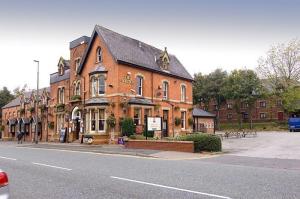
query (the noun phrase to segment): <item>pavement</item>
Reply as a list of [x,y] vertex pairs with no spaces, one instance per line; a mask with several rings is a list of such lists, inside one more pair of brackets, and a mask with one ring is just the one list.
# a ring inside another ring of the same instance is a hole
[[300,160],[300,132],[291,133],[289,132],[259,132],[257,137],[236,138],[223,139],[222,145],[223,151],[232,155],[247,157],[265,158],[288,159]]
[[[59,199],[74,198],[78,199],[109,198],[117,199],[122,198],[141,198],[145,199],[152,198],[220,198],[227,199],[231,198],[260,199],[300,199],[300,159],[273,158],[242,156],[247,150],[249,155],[254,142],[258,142],[265,136],[259,134],[257,138],[249,138],[224,140],[224,147],[229,142],[237,142],[230,148],[225,148],[233,151],[222,155],[209,156],[209,158],[195,158],[185,157],[180,153],[182,158],[177,154],[155,151],[147,151],[149,156],[139,156],[124,154],[101,153],[99,147],[91,148],[95,152],[80,150],[69,150],[57,148],[36,148],[26,144],[22,147],[14,143],[0,142],[0,168],[8,172],[10,183],[11,198],[16,199],[30,198],[45,199],[55,198]],[[248,148],[241,148],[237,141],[248,140]],[[113,147],[103,145],[102,150],[118,150]],[[158,153],[167,158],[156,158],[151,156]],[[287,150],[285,154],[291,154]]]

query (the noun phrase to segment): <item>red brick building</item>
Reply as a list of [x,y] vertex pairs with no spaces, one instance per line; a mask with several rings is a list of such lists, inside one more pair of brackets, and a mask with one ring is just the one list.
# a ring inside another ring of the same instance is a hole
[[[146,116],[159,116],[163,118],[162,136],[172,136],[192,131],[193,125],[188,122],[192,117],[192,77],[175,56],[168,53],[166,48],[161,50],[142,42],[117,33],[100,26],[96,25],[90,37],[84,36],[70,42],[70,61],[60,57],[57,67],[57,72],[50,75],[50,95],[47,104],[47,120],[49,125],[44,125],[47,130],[47,138],[51,141],[58,141],[61,129],[68,129],[68,141],[80,140],[81,135],[90,135],[95,143],[106,143],[117,138],[121,130],[119,124],[122,118],[129,117],[133,118],[136,125],[136,133],[142,133],[145,123]],[[21,117],[17,113],[21,106],[6,107],[2,111],[11,113],[9,117],[4,117],[5,122]],[[106,121],[109,115],[114,115],[117,126],[113,129],[108,129]],[[175,118],[180,118],[182,124],[175,126]],[[14,135],[6,131],[5,137],[13,137]]]
[[[257,123],[261,122],[274,121],[287,121],[289,115],[285,113],[282,104],[282,100],[278,98],[274,97],[275,98],[262,99],[258,99],[255,103],[253,109],[251,110],[252,114],[252,118],[253,122],[257,122]],[[226,102],[222,103],[219,113],[220,122],[225,123],[238,122],[238,118],[241,117],[241,119],[245,122],[249,122],[250,120],[250,112],[248,104],[244,103],[240,103],[240,115],[237,113],[234,107],[234,101],[228,100]],[[214,113],[217,114],[217,108],[215,103],[211,102],[208,109],[209,111]]]

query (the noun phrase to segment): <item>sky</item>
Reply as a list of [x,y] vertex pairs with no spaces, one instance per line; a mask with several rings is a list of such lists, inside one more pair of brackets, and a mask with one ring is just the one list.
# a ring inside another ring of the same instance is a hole
[[49,86],[49,75],[57,71],[57,64],[60,57],[69,58],[69,42],[83,35],[90,36],[96,23],[100,25],[127,36],[137,39],[161,49],[167,48],[169,53],[176,55],[191,75],[200,72],[205,75],[220,67],[229,72],[235,69],[256,69],[259,57],[264,56],[270,47],[279,43],[287,42],[300,36],[300,1],[276,0],[269,1],[259,0],[244,1],[240,0],[163,0],[153,0],[149,1],[135,0],[58,0],[18,0],[0,0],[0,88],[5,86],[12,90],[27,84],[29,89],[36,89],[36,74],[37,64],[32,61],[36,59],[40,61],[40,87]]

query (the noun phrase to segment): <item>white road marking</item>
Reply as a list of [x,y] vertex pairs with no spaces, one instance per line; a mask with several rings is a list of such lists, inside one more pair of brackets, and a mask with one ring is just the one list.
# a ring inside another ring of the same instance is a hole
[[1,156],[0,157],[0,158],[10,160],[16,161],[17,159],[7,157]]
[[168,186],[157,184],[140,181],[123,178],[114,176],[110,176],[111,178],[125,181],[134,182],[136,183],[148,185],[158,187],[169,189],[180,191],[196,194],[208,196],[218,198],[227,199],[231,199],[230,197],[224,196],[213,194],[202,192],[179,188]]
[[45,164],[34,162],[31,163],[36,165],[48,167],[59,169],[70,171],[73,169],[71,169],[62,167],[56,166]]

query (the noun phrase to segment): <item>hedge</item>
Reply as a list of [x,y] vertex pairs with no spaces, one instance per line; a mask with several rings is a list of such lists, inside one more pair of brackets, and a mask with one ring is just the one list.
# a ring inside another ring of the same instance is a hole
[[121,125],[122,131],[123,136],[129,136],[135,134],[135,127],[134,122],[132,118],[127,117],[125,118],[121,121]]
[[182,136],[178,137],[178,140],[183,141],[194,141],[194,148],[195,152],[208,151],[213,152],[217,152],[222,150],[222,145],[220,137],[214,135],[208,134],[189,134],[191,135]]

